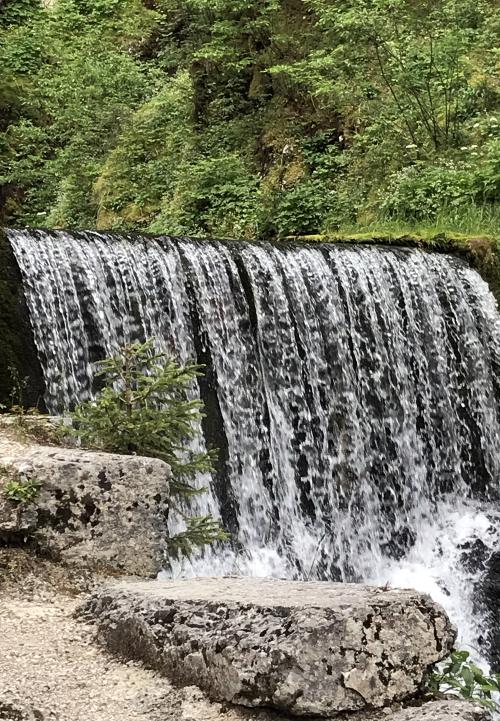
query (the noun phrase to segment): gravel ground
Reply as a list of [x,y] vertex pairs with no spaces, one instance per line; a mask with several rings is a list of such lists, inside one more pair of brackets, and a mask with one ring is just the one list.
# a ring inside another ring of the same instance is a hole
[[148,719],[154,721],[166,718],[161,710],[169,706],[168,698],[173,692],[167,681],[133,664],[122,664],[107,657],[93,642],[93,628],[74,620],[72,616],[76,603],[74,599],[61,596],[57,598],[36,598],[32,600],[0,598],[0,698],[23,703],[40,712],[46,721],[132,721]]
[[[111,657],[96,644],[94,627],[74,618],[74,611],[83,599],[83,594],[102,579],[69,570],[22,550],[0,549],[0,721],[176,721],[275,721],[279,718],[271,713],[240,709],[228,709],[220,704],[210,703],[197,688],[174,689],[166,679],[132,662],[123,663]],[[278,721],[290,721],[280,716]]]
[[[199,689],[192,687],[176,689],[165,679],[133,662],[122,663],[108,655],[96,642],[96,628],[74,618],[74,611],[83,600],[85,593],[103,580],[78,571],[72,571],[21,549],[0,549],[0,721],[293,721],[289,718],[271,712],[231,707],[209,701]],[[422,715],[414,709],[403,711],[385,709],[378,713],[364,713],[342,716],[343,721],[412,721],[416,718],[432,721],[481,721],[485,717],[468,705],[439,701],[426,707],[429,712]]]
[[0,719],[9,721],[174,721],[272,721],[277,718],[274,714],[224,708],[221,704],[210,703],[197,688],[175,689],[163,678],[133,663],[122,664],[101,651],[94,641],[94,628],[74,619],[72,615],[79,600],[62,596],[45,598],[35,597],[31,599],[9,598],[0,595]]

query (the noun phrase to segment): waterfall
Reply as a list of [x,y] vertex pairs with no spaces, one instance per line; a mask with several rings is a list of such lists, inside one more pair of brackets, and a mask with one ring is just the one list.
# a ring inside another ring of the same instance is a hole
[[21,272],[35,338],[46,381],[46,403],[51,412],[59,413],[95,393],[94,362],[128,341],[156,337],[160,348],[181,361],[196,360],[207,365],[207,375],[193,391],[204,399],[209,414],[203,425],[207,445],[220,447],[219,468],[201,508],[221,516],[232,535],[232,548],[194,560],[193,572],[222,572],[401,584],[421,587],[439,598],[461,628],[462,642],[478,647],[486,621],[474,595],[482,571],[464,560],[467,551],[478,541],[488,555],[499,549],[498,521],[493,502],[499,496],[500,318],[492,295],[477,273],[454,257],[406,249],[333,245],[260,244],[119,236],[89,232],[8,231]]

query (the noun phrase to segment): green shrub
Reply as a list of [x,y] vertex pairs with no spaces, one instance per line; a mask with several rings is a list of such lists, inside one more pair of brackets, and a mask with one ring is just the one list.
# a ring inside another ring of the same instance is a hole
[[4,483],[2,490],[3,495],[9,500],[18,503],[29,503],[34,501],[38,495],[42,484],[39,480],[29,477],[20,477],[18,478],[11,478]]
[[497,202],[500,198],[500,138],[495,138],[485,146],[476,176],[476,188],[479,197],[486,201]]
[[237,152],[222,156],[209,158],[201,157],[185,165],[177,178],[177,183],[173,195],[164,199],[160,215],[149,229],[155,232],[168,232],[180,234],[198,234],[223,237],[232,236],[255,236],[257,232],[257,216],[256,207],[258,200],[256,180],[248,170]]
[[334,193],[320,180],[306,179],[298,182],[294,187],[276,194],[276,203],[271,219],[280,237],[294,235],[313,233],[322,227],[325,219],[332,210],[334,203]]
[[469,204],[476,194],[473,174],[467,169],[458,169],[452,166],[448,167],[429,167],[422,164],[417,164],[405,168],[392,176],[380,207],[382,212],[388,216],[411,221],[435,218],[441,209],[448,207],[457,207]]

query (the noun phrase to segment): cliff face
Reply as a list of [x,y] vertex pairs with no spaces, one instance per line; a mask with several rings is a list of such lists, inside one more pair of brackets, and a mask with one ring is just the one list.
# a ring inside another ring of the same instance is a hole
[[[0,230],[0,403],[8,406],[21,402],[26,407],[36,407],[41,410],[45,410],[43,401],[44,385],[43,375],[37,354],[27,308],[23,294],[21,276],[10,245],[4,234]],[[15,392],[16,376],[22,384],[23,379],[27,378],[26,387],[22,392],[22,398]]]

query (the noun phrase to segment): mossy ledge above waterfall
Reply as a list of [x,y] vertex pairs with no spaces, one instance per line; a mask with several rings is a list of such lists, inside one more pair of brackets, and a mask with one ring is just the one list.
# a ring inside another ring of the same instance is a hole
[[365,245],[385,245],[391,247],[411,247],[432,252],[441,253],[457,254],[466,260],[483,278],[488,284],[498,303],[500,303],[500,239],[487,235],[480,235],[474,236],[468,235],[440,233],[404,233],[378,232],[374,231],[348,234],[320,235],[307,235],[291,236],[286,239],[293,242],[313,243],[347,243]]

